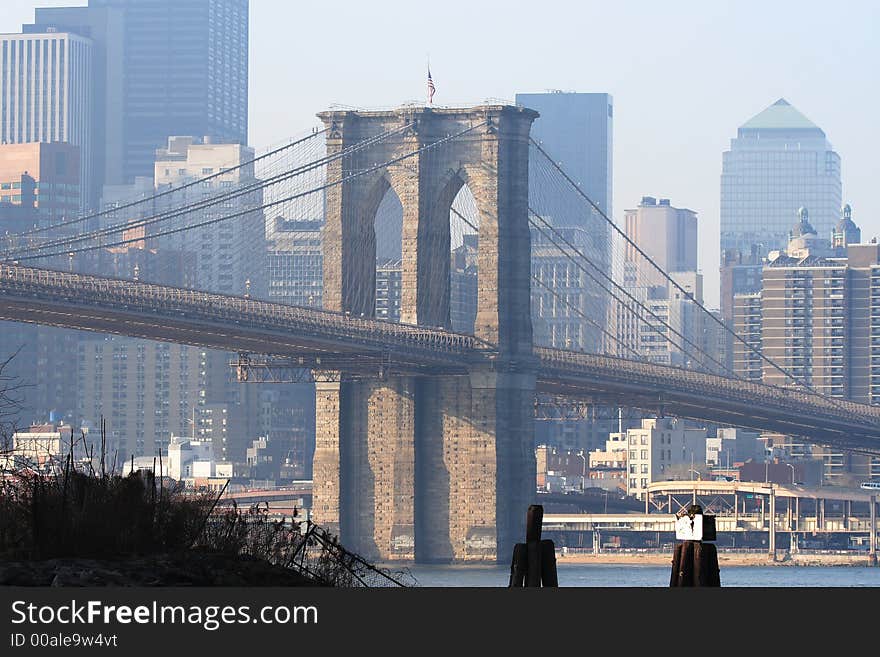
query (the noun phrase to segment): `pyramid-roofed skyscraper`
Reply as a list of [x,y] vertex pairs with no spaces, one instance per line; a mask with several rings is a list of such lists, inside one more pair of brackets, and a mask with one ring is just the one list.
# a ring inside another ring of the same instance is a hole
[[841,201],[840,157],[834,150],[824,131],[782,97],[741,126],[728,151],[724,152],[721,181],[721,249],[750,253],[753,243],[763,255],[774,249],[785,249],[789,231],[801,206],[808,209],[811,222],[819,235],[829,239],[839,216]]

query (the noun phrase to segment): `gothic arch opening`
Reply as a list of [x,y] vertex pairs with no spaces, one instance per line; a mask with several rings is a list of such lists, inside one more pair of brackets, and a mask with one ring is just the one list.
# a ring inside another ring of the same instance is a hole
[[374,287],[375,315],[377,319],[399,322],[401,317],[402,267],[402,243],[403,209],[400,199],[388,182],[383,178],[379,185],[382,195],[375,212],[373,223],[375,238],[375,283]]
[[466,183],[462,183],[452,202],[449,213],[450,235],[450,326],[452,330],[461,333],[473,334],[477,310],[478,272],[477,260],[479,241],[480,214],[473,194]]

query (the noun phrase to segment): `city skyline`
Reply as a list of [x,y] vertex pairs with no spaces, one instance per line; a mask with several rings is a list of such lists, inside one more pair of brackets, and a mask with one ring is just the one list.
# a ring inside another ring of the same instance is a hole
[[[878,90],[865,83],[877,45],[871,41],[871,25],[876,24],[879,9],[863,1],[836,11],[790,2],[761,5],[762,22],[750,20],[757,2],[713,7],[689,3],[661,8],[640,2],[639,21],[632,21],[632,2],[623,7],[546,7],[538,14],[516,5],[500,13],[489,7],[452,3],[430,21],[431,28],[426,34],[424,18],[391,1],[381,8],[351,7],[345,13],[347,20],[334,22],[334,40],[357,44],[359,56],[353,61],[350,47],[334,49],[325,29],[301,29],[293,42],[286,34],[293,25],[327,25],[320,8],[262,1],[251,6],[250,142],[258,151],[316,126],[315,113],[336,103],[370,107],[425,101],[428,50],[438,105],[474,104],[496,96],[512,101],[516,93],[539,92],[550,88],[612,94],[615,103],[614,200],[618,224],[622,221],[622,208],[635,205],[643,195],[672,198],[697,212],[700,222],[700,267],[706,278],[707,303],[718,306],[719,218],[721,157],[737,127],[782,96],[823,129],[842,159],[843,201],[850,204],[867,240],[880,231],[880,202],[873,197],[868,174],[880,134],[861,107],[875,106]],[[13,0],[7,2],[0,32],[19,32],[23,23],[33,22],[33,8],[85,4],[74,0]],[[843,35],[831,52],[814,46],[828,34]],[[479,40],[486,25],[516,38]],[[320,68],[311,63],[318,48],[322,54]],[[455,39],[440,39],[455,26]],[[302,68],[286,62],[306,61]]]
[[[601,564],[616,564],[615,585],[640,586],[634,568],[672,563],[670,586],[721,586],[716,545],[728,566],[752,566],[750,586],[782,583],[763,566],[876,566],[880,543],[880,203],[868,189],[878,131],[868,117],[880,94],[868,80],[877,8],[858,0],[855,12],[794,3],[616,3],[448,3],[415,7],[400,0],[311,7],[279,0],[0,0],[0,93],[0,505],[13,524],[0,522],[0,585],[226,586],[226,568],[247,587],[249,567],[259,567],[254,584],[355,586],[421,585],[414,572],[433,572],[441,587],[475,580],[463,565],[481,565],[515,587],[589,584]],[[842,584],[829,570],[816,586]]]

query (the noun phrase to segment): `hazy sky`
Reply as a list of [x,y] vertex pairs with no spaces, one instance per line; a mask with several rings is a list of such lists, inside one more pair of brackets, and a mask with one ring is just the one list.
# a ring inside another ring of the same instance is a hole
[[[429,52],[438,105],[478,103],[488,98],[513,99],[517,92],[552,89],[611,93],[614,97],[614,210],[617,220],[644,195],[670,198],[673,205],[688,207],[700,213],[701,267],[706,277],[707,302],[717,304],[718,223],[721,156],[741,123],[783,96],[824,130],[842,159],[843,194],[866,238],[880,234],[880,194],[874,193],[880,140],[878,124],[880,46],[874,32],[880,23],[880,2],[809,0],[665,1],[657,0],[502,2],[448,0],[428,4],[399,0],[345,1],[330,4],[289,0],[251,0],[250,139],[257,148],[277,143],[318,123],[313,114],[335,103],[366,108],[390,106],[424,99],[426,57]],[[0,0],[0,32],[20,31],[20,23],[32,20],[34,7],[84,5],[86,0]]]

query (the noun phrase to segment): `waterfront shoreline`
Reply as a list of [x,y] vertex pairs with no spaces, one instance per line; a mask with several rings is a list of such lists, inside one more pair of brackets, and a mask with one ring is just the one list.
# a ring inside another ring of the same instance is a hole
[[[779,552],[775,561],[766,553],[718,552],[719,567],[770,566],[785,566],[789,567],[808,566],[830,566],[841,567],[873,565],[868,554],[808,554],[800,553],[792,554]],[[672,566],[672,553],[590,553],[562,554],[557,550],[557,565],[575,564],[579,565],[592,564]]]
[[[764,552],[718,552],[719,567],[763,567],[768,566],[791,567],[869,567],[873,565],[867,553],[837,554],[821,554],[798,553],[794,555],[780,551],[775,562]],[[556,554],[557,566],[596,565],[672,566],[672,552],[661,552],[621,553],[607,552],[596,554],[590,552],[562,554],[558,548]],[[416,562],[409,560],[376,563],[380,567],[392,570],[417,566]],[[484,562],[459,562],[444,565],[454,567],[504,566],[504,563]]]

